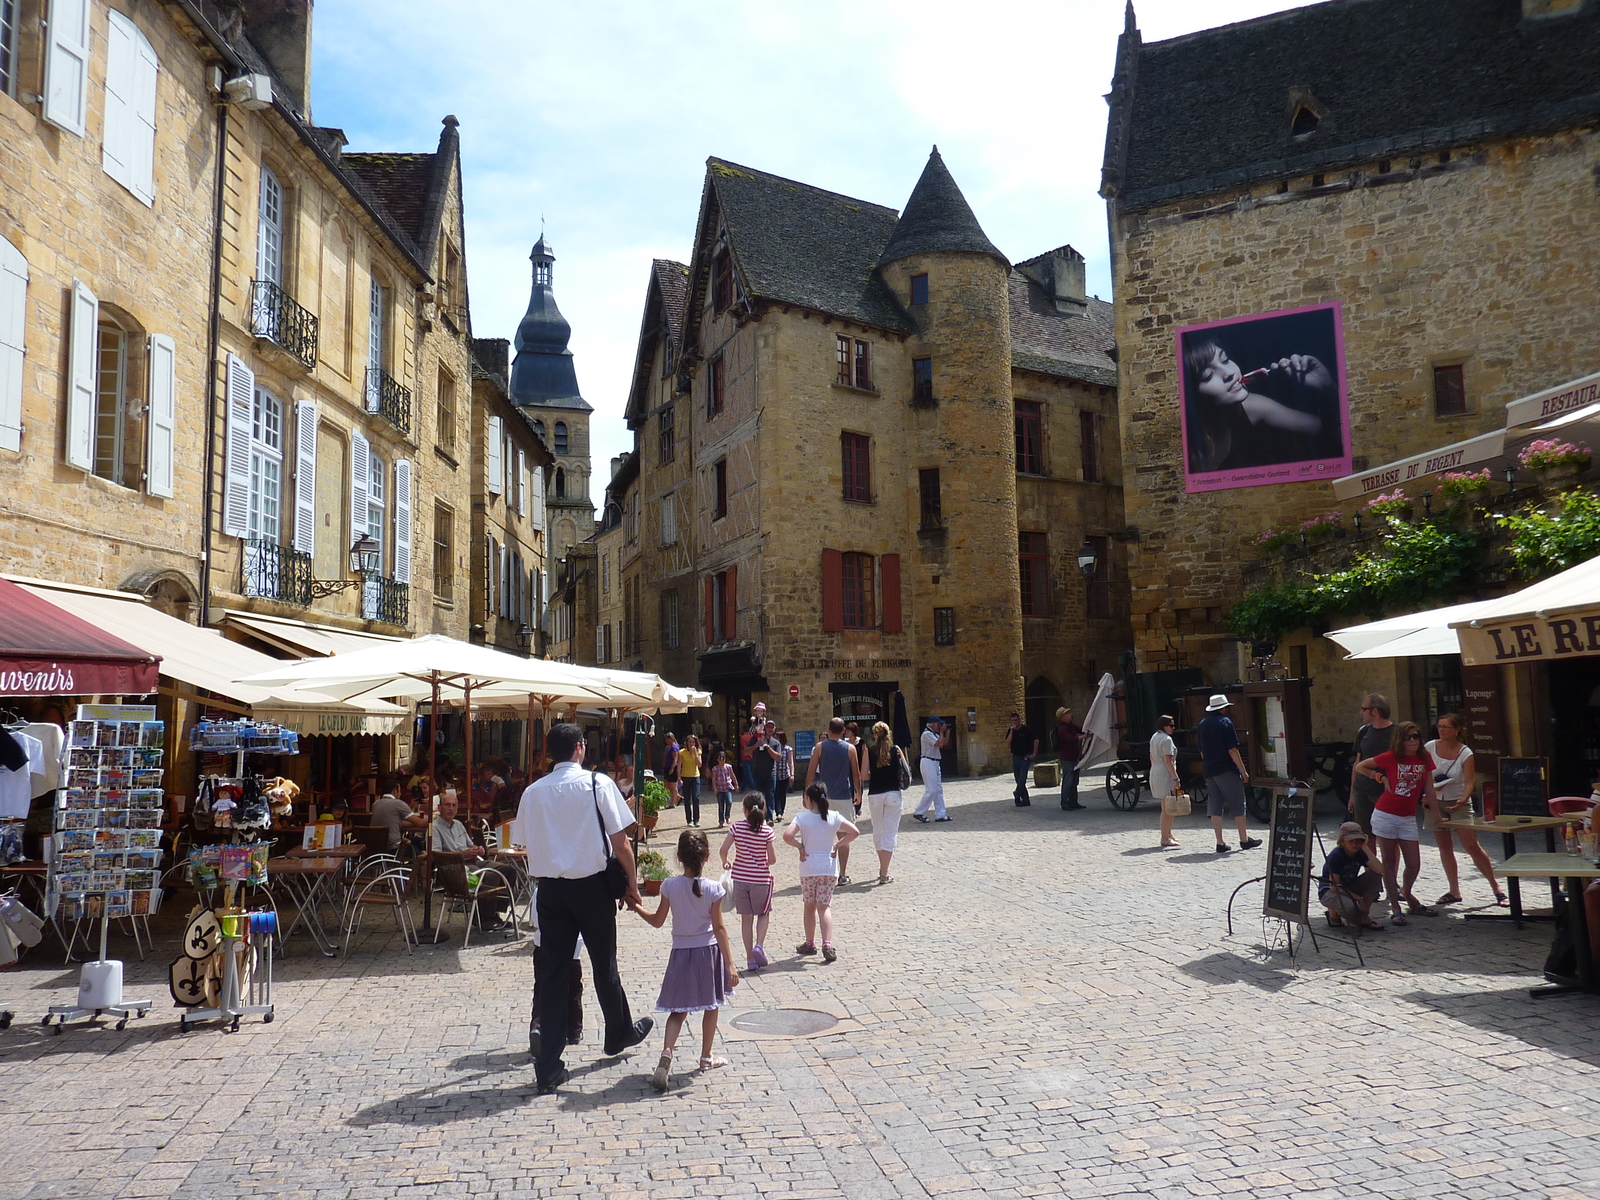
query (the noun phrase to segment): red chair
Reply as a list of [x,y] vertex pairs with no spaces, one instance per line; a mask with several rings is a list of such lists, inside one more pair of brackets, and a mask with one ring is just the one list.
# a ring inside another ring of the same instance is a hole
[[1549,811],[1552,816],[1580,816],[1587,815],[1593,802],[1587,797],[1564,796],[1551,798],[1548,802]]

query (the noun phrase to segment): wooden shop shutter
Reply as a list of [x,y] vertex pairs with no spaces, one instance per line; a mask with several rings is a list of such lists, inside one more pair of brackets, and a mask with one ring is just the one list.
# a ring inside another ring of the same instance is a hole
[[224,534],[242,538],[247,536],[253,411],[255,384],[254,372],[240,359],[229,353],[226,362],[226,414],[225,451],[226,469],[223,520]]
[[880,557],[880,572],[882,593],[883,633],[897,633],[902,632],[900,556],[896,554],[887,554]]
[[150,335],[148,343],[149,404],[148,463],[146,474],[146,488],[151,495],[171,499],[174,494],[175,408],[175,342],[169,335]]
[[26,298],[28,267],[24,255],[10,242],[0,237],[0,448],[20,452],[22,428],[22,402],[25,356]]
[[704,593],[703,618],[705,641],[708,646],[716,642],[715,580],[713,575],[708,574],[704,578]]
[[737,613],[738,609],[737,592],[737,565],[730,565],[727,569],[724,593],[723,636],[726,641],[735,639],[737,632]]
[[840,550],[824,549],[822,555],[823,625],[825,631],[838,631],[844,628],[842,576],[842,556]]

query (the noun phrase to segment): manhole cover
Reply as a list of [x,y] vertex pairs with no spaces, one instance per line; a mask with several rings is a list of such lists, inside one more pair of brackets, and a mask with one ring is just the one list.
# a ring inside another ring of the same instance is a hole
[[733,1018],[732,1025],[741,1031],[764,1035],[783,1036],[806,1036],[819,1033],[835,1027],[839,1023],[838,1019],[824,1012],[802,1009],[778,1009],[746,1013]]

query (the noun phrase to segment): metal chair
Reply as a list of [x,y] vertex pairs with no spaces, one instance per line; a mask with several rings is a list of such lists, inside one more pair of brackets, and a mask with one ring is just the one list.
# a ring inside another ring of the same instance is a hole
[[[499,868],[492,867],[477,868],[478,882],[466,892],[455,893],[441,886],[441,893],[445,898],[436,927],[435,944],[442,938],[446,920],[452,911],[465,910],[465,927],[462,948],[469,946],[472,929],[479,922],[480,898],[501,897],[508,906],[507,918],[512,936],[520,939],[521,931],[515,912],[515,891],[509,879]],[[496,882],[491,883],[491,875]]]
[[386,872],[401,867],[398,858],[391,854],[375,854],[359,861],[344,883],[344,893],[340,908],[339,927],[342,933],[348,931],[356,895],[365,885]]
[[416,876],[415,871],[402,867],[395,867],[376,876],[355,893],[351,926],[344,932],[342,957],[347,957],[350,946],[359,930],[362,914],[368,906],[391,909],[396,923],[406,942],[409,955],[418,936],[409,906]]

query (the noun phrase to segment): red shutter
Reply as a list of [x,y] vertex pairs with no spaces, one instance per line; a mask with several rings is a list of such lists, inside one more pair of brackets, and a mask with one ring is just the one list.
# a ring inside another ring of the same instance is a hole
[[898,633],[902,631],[900,557],[895,553],[881,556],[880,562],[883,618],[882,629],[884,633]]
[[822,556],[823,622],[824,631],[841,631],[844,626],[841,551],[824,548]]
[[730,641],[737,640],[737,565],[731,565],[727,568],[724,601],[724,638]]
[[708,647],[716,642],[715,584],[714,576],[708,574],[704,578],[704,593],[703,616],[705,642]]

